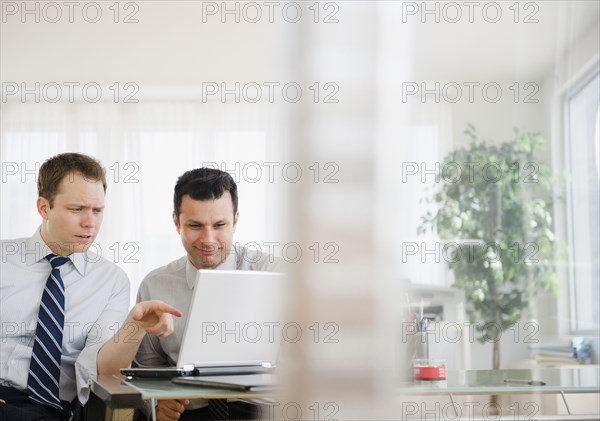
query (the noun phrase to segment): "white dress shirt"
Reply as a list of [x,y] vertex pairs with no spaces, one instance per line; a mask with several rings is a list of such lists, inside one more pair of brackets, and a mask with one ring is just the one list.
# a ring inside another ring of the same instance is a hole
[[[189,262],[188,257],[185,256],[153,271],[146,276],[139,287],[137,298],[137,302],[148,300],[161,300],[183,311],[183,316],[179,318],[174,318],[174,332],[167,337],[145,336],[134,361],[139,367],[171,367],[176,366],[182,341],[196,277],[198,270]],[[254,270],[275,272],[283,270],[283,262],[270,255],[239,246],[234,246],[232,251],[224,262],[214,270]],[[187,409],[192,409],[206,405],[206,399],[197,399]]]
[[[124,271],[98,254],[90,252],[69,254],[70,261],[59,267],[65,290],[65,312],[61,364],[60,389],[60,399],[70,401],[77,395],[82,405],[87,402],[91,380],[97,378],[97,354],[104,342],[113,337],[128,314],[130,290],[129,280]],[[45,258],[51,251],[42,239],[39,228],[32,237],[1,241],[2,262],[0,272],[0,383],[26,392],[29,368],[42,293],[51,270],[51,265]]]

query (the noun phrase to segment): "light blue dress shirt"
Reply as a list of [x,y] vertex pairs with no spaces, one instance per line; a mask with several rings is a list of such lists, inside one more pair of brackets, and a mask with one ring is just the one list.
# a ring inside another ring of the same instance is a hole
[[[129,279],[123,270],[96,253],[92,253],[90,248],[89,252],[69,254],[70,260],[59,269],[65,286],[65,320],[61,362],[60,395],[61,400],[73,401],[76,394],[83,405],[88,400],[90,382],[97,377],[97,354],[103,344],[117,332],[128,313],[130,290]],[[28,373],[42,293],[52,266],[45,258],[51,251],[42,239],[39,228],[32,237],[1,241],[0,290],[0,383],[21,390],[27,390]]]

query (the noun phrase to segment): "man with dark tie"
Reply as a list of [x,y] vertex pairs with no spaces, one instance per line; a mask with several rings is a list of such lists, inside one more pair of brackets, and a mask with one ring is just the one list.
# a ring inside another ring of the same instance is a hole
[[117,373],[120,368],[129,366],[142,340],[147,333],[158,336],[168,336],[173,330],[172,315],[181,316],[180,311],[160,301],[139,302],[128,314],[130,287],[126,274],[114,264],[89,251],[101,227],[107,183],[104,170],[98,161],[85,155],[65,152],[44,162],[39,171],[37,209],[42,219],[41,225],[31,237],[1,241],[2,263],[0,277],[0,312],[2,325],[0,347],[0,420],[69,420],[79,404],[84,404],[88,399],[91,381],[99,374]]
[[[257,250],[251,250],[234,244],[233,239],[239,216],[237,184],[227,172],[209,168],[199,168],[185,172],[177,181],[174,191],[173,222],[187,255],[149,273],[141,283],[138,293],[138,301],[161,298],[182,309],[189,308],[196,274],[199,269],[282,271],[281,261]],[[157,421],[179,420],[252,419],[257,418],[257,406],[238,402],[225,402],[213,399],[209,401],[199,399],[194,401],[182,400],[159,400],[156,409]],[[186,314],[175,321],[174,334],[169,337],[145,337],[135,359],[136,366],[145,367],[164,367],[175,366],[178,359],[186,318]]]

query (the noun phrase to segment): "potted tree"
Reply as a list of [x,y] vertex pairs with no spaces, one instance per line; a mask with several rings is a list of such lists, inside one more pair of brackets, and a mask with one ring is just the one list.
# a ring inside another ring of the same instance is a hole
[[432,209],[423,216],[418,232],[422,234],[429,231],[436,232],[445,243],[446,259],[455,279],[454,287],[462,288],[465,293],[467,315],[477,328],[479,342],[493,341],[493,369],[500,368],[500,334],[521,320],[533,297],[542,289],[556,293],[557,285],[555,267],[556,245],[552,220],[552,199],[549,169],[535,158],[544,142],[539,134],[523,133],[515,130],[514,139],[496,145],[478,141],[474,126],[469,125],[464,133],[472,139],[470,145],[455,150],[447,155],[439,170],[439,181],[425,201],[431,204]]

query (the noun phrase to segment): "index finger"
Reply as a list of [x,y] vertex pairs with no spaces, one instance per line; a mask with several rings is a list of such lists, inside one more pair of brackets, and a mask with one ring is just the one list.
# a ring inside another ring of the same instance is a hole
[[180,310],[170,305],[163,302],[159,302],[155,304],[155,309],[163,312],[171,314],[177,317],[181,317],[183,314]]

